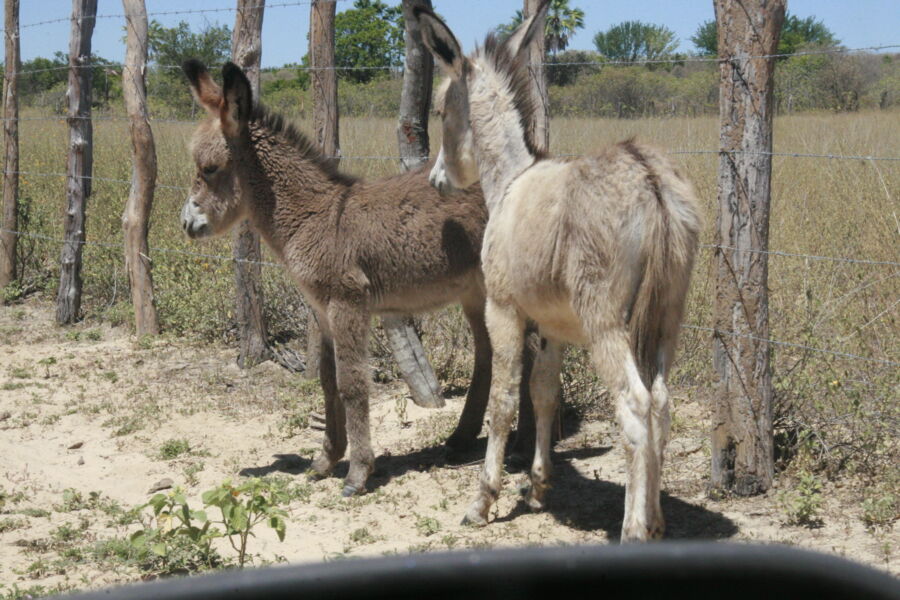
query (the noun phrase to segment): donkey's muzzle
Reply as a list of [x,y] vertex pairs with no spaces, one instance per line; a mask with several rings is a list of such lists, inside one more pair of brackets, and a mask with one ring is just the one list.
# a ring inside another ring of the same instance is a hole
[[210,232],[208,220],[205,215],[201,212],[198,204],[190,197],[184,205],[182,210],[181,217],[182,228],[188,236],[193,239],[207,236]]

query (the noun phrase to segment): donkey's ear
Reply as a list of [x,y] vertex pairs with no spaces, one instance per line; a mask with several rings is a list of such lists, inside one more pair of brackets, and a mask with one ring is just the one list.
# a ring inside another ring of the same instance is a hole
[[435,57],[451,78],[455,80],[462,77],[466,59],[456,38],[443,21],[436,15],[426,8],[418,6],[413,9],[413,15],[419,25],[423,42]]
[[246,76],[240,68],[232,62],[228,62],[223,67],[223,76],[224,98],[220,111],[220,117],[223,133],[227,136],[234,137],[248,124],[251,115],[253,102],[250,83]]
[[208,112],[214,116],[218,116],[222,102],[222,94],[218,85],[214,82],[206,68],[198,59],[189,59],[183,63],[182,68],[189,81],[192,94],[197,102]]
[[544,30],[546,19],[546,15],[550,0],[542,0],[535,13],[521,24],[509,37],[505,43],[512,56],[518,55],[520,51],[529,47],[534,37]]

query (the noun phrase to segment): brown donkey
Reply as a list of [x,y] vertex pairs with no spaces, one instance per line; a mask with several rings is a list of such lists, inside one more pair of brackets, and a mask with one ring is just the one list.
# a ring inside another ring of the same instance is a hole
[[626,450],[628,471],[622,539],[639,540],[662,536],[664,523],[659,500],[660,473],[669,427],[669,406],[666,379],[673,359],[700,228],[700,215],[692,187],[660,151],[630,140],[582,158],[551,159],[538,152],[528,132],[533,115],[526,48],[533,37],[543,33],[544,0],[537,12],[504,42],[492,36],[468,59],[448,27],[428,9],[415,8],[424,41],[448,74],[450,82],[442,91],[443,145],[431,178],[436,186],[467,187],[480,179],[489,213],[482,259],[488,298],[486,317],[494,353],[489,442],[479,491],[465,519],[483,525],[500,490],[502,460],[522,371],[520,357],[526,318],[536,321],[543,341],[530,378],[537,423],[537,443],[527,501],[535,509],[542,508],[550,474],[550,426],[555,408],[564,342],[587,346],[595,367],[614,395]]
[[485,299],[479,257],[487,215],[480,190],[469,191],[444,200],[429,183],[425,169],[371,182],[357,180],[332,168],[307,139],[277,115],[253,106],[249,81],[238,67],[230,62],[223,67],[224,91],[214,82],[201,62],[189,61],[183,65],[194,95],[210,116],[197,127],[190,146],[198,170],[181,216],[184,231],[192,238],[218,235],[246,218],[283,263],[315,313],[323,333],[320,377],[326,401],[326,432],[322,451],[311,464],[316,474],[326,476],[345,453],[349,433],[350,465],[343,492],[345,496],[363,491],[374,462],[369,430],[367,339],[372,314],[408,314],[435,309],[451,303],[460,303],[474,335],[475,367],[460,422],[446,444],[460,450],[474,441],[481,428],[491,377],[491,350],[484,322]]

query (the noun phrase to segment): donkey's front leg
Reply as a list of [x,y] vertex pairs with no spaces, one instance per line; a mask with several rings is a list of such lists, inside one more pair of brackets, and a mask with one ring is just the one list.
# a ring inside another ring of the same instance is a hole
[[331,323],[336,363],[336,378],[338,394],[346,412],[346,425],[350,449],[350,466],[342,495],[346,497],[365,490],[366,481],[374,467],[374,455],[370,441],[368,392],[369,370],[367,358],[367,340],[369,324],[369,313],[365,308],[352,304],[332,301],[329,306],[329,319]]
[[343,457],[347,444],[346,421],[344,406],[338,394],[336,378],[334,347],[328,336],[323,334],[321,337],[319,375],[325,399],[325,407],[326,425],[322,451],[314,460],[311,466],[314,478],[324,477],[330,474],[336,463]]
[[524,338],[525,323],[514,306],[508,304],[503,305],[488,298],[486,309],[486,320],[493,348],[493,377],[489,402],[490,424],[487,450],[478,493],[463,520],[463,524],[486,525],[489,509],[499,494],[504,453],[512,421],[518,402],[519,385],[521,376],[521,355]]

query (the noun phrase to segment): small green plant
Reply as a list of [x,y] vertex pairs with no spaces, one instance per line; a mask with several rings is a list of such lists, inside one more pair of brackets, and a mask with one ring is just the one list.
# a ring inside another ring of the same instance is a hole
[[41,365],[45,367],[45,378],[50,378],[50,366],[57,364],[57,358],[50,356],[52,357],[47,357],[40,360],[37,362]]
[[869,529],[873,529],[879,527],[889,527],[900,518],[900,498],[889,490],[879,486],[867,497],[863,500],[862,507],[863,512],[862,517],[863,521]]
[[28,525],[27,521],[23,519],[13,518],[5,518],[0,520],[0,534],[19,529],[26,527]]
[[350,533],[349,540],[354,545],[364,545],[374,543],[375,539],[367,528],[359,528]]
[[205,505],[217,507],[221,513],[221,521],[230,544],[238,553],[238,566],[242,568],[247,560],[247,543],[254,527],[265,521],[276,533],[280,541],[284,540],[286,528],[285,518],[288,514],[278,506],[288,502],[287,493],[274,489],[269,483],[254,477],[238,486],[234,486],[228,480],[215,489],[205,492],[202,497]]
[[396,399],[395,410],[399,420],[400,426],[404,428],[408,427],[411,423],[408,418],[408,411],[407,413],[408,404],[407,395],[403,394]]
[[79,341],[81,336],[81,332],[73,329],[66,332],[65,336],[68,341]]
[[814,474],[805,470],[800,472],[798,482],[794,490],[781,494],[781,501],[788,518],[788,524],[800,525],[811,527],[821,526],[822,522],[819,512],[823,504],[823,497],[821,493],[822,485],[820,479]]
[[102,378],[112,383],[116,383],[119,378],[115,371],[106,371],[101,374]]
[[171,460],[176,458],[191,451],[190,442],[186,439],[171,439],[164,442],[160,448],[158,456],[161,460]]
[[431,517],[419,516],[416,523],[416,527],[419,534],[427,537],[433,535],[441,530],[440,522]]
[[222,558],[212,547],[213,540],[222,535],[208,519],[205,511],[192,511],[180,487],[167,494],[155,494],[143,508],[149,508],[153,511],[151,521],[129,537],[130,548],[137,554],[142,570],[164,574],[168,574],[211,569],[223,564]]
[[85,336],[88,340],[93,341],[99,341],[102,339],[102,335],[100,331],[95,329],[92,329],[85,332]]

